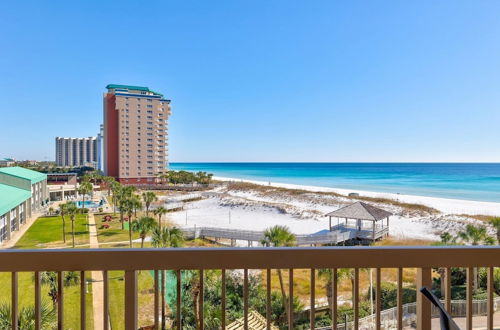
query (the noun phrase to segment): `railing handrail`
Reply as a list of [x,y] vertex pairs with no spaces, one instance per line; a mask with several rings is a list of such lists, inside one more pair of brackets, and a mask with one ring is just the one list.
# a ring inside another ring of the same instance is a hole
[[298,248],[213,248],[121,249],[12,250],[0,250],[0,271],[40,271],[51,270],[55,271],[74,270],[136,270],[159,269],[239,269],[338,268],[421,268],[444,267],[500,267],[500,247],[488,246],[410,247],[334,247]]

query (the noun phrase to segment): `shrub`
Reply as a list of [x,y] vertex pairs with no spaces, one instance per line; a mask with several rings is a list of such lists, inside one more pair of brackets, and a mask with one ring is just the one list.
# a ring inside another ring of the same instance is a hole
[[[382,309],[386,309],[394,307],[397,305],[397,285],[393,283],[387,282],[382,282],[381,287]],[[403,287],[403,304],[414,302],[416,301],[416,291],[415,287]],[[370,295],[370,289],[368,289],[366,299],[369,299]],[[373,287],[373,296],[375,297],[376,293],[375,292],[376,287]]]

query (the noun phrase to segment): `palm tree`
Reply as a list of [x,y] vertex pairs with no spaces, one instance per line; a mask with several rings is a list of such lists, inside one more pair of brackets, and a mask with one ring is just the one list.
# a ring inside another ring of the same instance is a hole
[[132,229],[134,232],[138,232],[141,239],[141,247],[142,249],[144,245],[144,241],[148,233],[150,233],[156,226],[156,222],[154,218],[148,217],[142,217],[137,220],[136,220],[132,223],[131,224]]
[[114,177],[108,176],[104,176],[103,175],[102,180],[106,185],[108,192],[108,194],[106,195],[110,196],[112,189],[112,185],[115,181],[116,182]]
[[465,230],[458,233],[458,236],[464,243],[468,243],[475,246],[476,245],[482,245],[489,241],[488,240],[489,235],[488,235],[486,227],[482,226],[477,226],[477,227],[470,224],[468,224],[465,229]]
[[[179,228],[175,227],[166,227],[162,228],[158,227],[155,227],[152,232],[152,246],[156,248],[173,248],[182,246],[184,242],[184,236],[182,232]],[[161,270],[161,287],[160,291],[162,303],[162,314],[161,329],[165,329],[165,278],[166,274],[164,270]]]
[[500,244],[500,217],[493,217],[495,218],[491,218],[490,221],[491,225],[495,228],[496,232],[497,240],[497,244]]
[[[288,227],[276,225],[269,228],[264,231],[264,237],[261,242],[262,245],[269,247],[278,247],[291,246],[295,245],[296,239],[295,234],[291,233]],[[277,269],[282,294],[283,304],[285,311],[289,320],[287,305],[287,299],[285,291],[281,269]]]
[[[122,216],[125,212],[127,214],[129,223],[128,227],[129,235],[129,247],[132,248],[132,217],[134,210],[134,203],[132,199],[128,198],[123,200],[120,204],[120,213]],[[122,221],[122,223],[122,228],[124,225]]]
[[118,202],[118,197],[122,188],[122,185],[118,182],[114,181],[110,184],[110,188],[112,192],[113,213],[116,215],[116,206]]
[[65,228],[65,216],[67,208],[68,203],[71,203],[69,202],[62,204],[59,205],[59,212],[61,216],[62,220],[62,224],[63,224],[62,228],[63,232],[63,242],[66,243]]
[[122,229],[124,229],[124,218],[125,208],[129,206],[133,207],[129,202],[129,200],[132,196],[136,188],[132,186],[122,186],[118,189],[116,197],[116,203],[118,203],[120,214],[120,220],[122,225]]
[[82,209],[85,205],[85,195],[89,193],[89,192],[93,192],[93,185],[88,181],[83,181],[80,185],[78,189],[78,191],[81,195],[82,193],[82,201],[83,199],[82,206],[81,205]]
[[[492,237],[488,235],[486,227],[482,226],[475,226],[468,224],[465,229],[465,230],[458,233],[458,237],[465,243],[468,243],[474,246],[479,245],[491,245],[492,241]],[[474,274],[474,284],[473,282],[474,289],[474,293],[477,289],[479,281],[478,276],[478,272],[475,266],[473,270]]]
[[142,209],[143,205],[139,196],[137,195],[132,195],[131,200],[134,212],[134,216],[137,217],[137,211],[138,209]]
[[49,207],[48,210],[49,216],[51,216],[54,211],[54,208],[53,207]]
[[72,247],[75,248],[75,231],[74,227],[75,217],[78,212],[78,209],[75,203],[73,202],[68,202],[66,207],[66,211],[70,218],[72,226]]
[[161,206],[153,210],[154,216],[155,214],[158,218],[158,222],[160,229],[162,226],[162,216],[168,212],[164,207]]
[[146,209],[146,216],[148,216],[149,211],[149,207],[152,205],[150,204],[158,200],[158,198],[154,192],[145,192],[142,194],[142,198],[144,202]]
[[[97,170],[95,170],[85,174],[83,177],[83,181],[87,181],[92,183],[92,185],[95,185],[97,181],[98,180],[103,178]],[[91,191],[92,195],[92,200],[93,198],[93,188]]]
[[[34,330],[36,312],[34,305],[24,306],[21,307],[18,314],[18,321],[17,325],[13,327],[11,323],[12,321],[12,310],[10,304],[4,303],[0,305],[0,329]],[[44,301],[40,306],[41,322],[41,329],[54,329],[56,326],[56,312],[54,308]]]

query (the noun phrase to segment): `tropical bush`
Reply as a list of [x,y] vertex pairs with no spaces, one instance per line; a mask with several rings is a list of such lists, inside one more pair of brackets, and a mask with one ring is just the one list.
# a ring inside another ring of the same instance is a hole
[[195,183],[204,184],[208,184],[211,182],[213,175],[209,173],[200,171],[195,173],[186,171],[169,171],[161,177],[166,180],[170,183],[175,184],[190,184]]
[[[0,305],[0,329],[35,330],[35,309],[34,305],[21,307],[18,313],[18,323],[17,327],[13,327],[11,323],[12,321],[12,312],[10,304],[4,303]],[[43,301],[40,308],[41,320],[41,329],[55,329],[57,325],[56,313],[55,308],[48,303]]]

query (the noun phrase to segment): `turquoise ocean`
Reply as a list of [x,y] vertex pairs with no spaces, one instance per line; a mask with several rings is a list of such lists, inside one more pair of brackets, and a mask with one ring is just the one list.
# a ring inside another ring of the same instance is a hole
[[500,202],[500,163],[170,163],[170,170],[204,171],[212,173],[216,176],[281,183],[381,192],[470,200],[494,202]]

